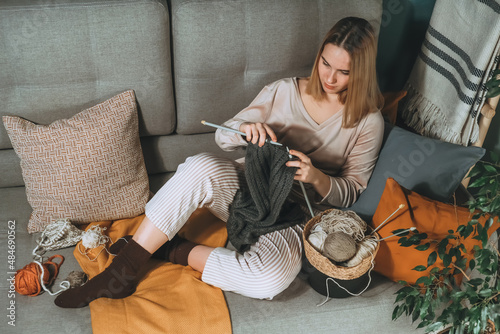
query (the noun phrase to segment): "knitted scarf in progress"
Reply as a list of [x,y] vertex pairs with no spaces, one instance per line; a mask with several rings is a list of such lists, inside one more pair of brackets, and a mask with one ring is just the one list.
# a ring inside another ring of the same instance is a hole
[[305,216],[299,204],[286,199],[292,187],[294,175],[297,169],[284,165],[289,159],[288,151],[283,147],[267,143],[262,147],[250,143],[246,149],[245,166],[245,179],[236,194],[229,211],[229,217],[227,223],[228,237],[233,246],[241,253],[249,249],[250,245],[254,244],[261,235],[287,228],[302,223]]

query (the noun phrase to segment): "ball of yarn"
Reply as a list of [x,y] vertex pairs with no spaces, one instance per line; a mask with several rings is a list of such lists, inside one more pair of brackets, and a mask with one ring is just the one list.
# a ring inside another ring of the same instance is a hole
[[372,235],[367,237],[357,244],[357,251],[354,257],[351,258],[346,264],[347,267],[352,267],[356,266],[362,262],[365,258],[369,257],[373,257],[373,253],[375,252],[378,242],[378,238]]
[[310,236],[309,234],[308,240],[313,247],[319,252],[323,252],[323,248],[325,240],[326,240],[327,234],[322,228],[320,225],[316,225],[311,231]]
[[109,239],[109,237],[103,234],[103,231],[107,228],[102,228],[97,225],[95,225],[90,228],[84,232],[83,232],[81,241],[83,246],[90,249],[95,248],[106,243]]
[[[21,269],[17,270],[15,277],[15,290],[19,293],[23,295],[32,296],[36,296],[41,293],[42,289],[40,282],[40,278],[41,272],[40,267],[36,263],[32,262],[27,265]],[[44,273],[43,278],[44,284],[49,284],[50,274],[48,266],[44,264]]]
[[71,271],[65,280],[69,282],[71,288],[79,287],[80,286],[84,284],[87,280],[87,276],[84,272],[78,271]]
[[332,211],[322,216],[318,224],[321,225],[324,231],[329,234],[337,231],[343,232],[353,237],[357,242],[361,241],[365,237],[365,233],[367,226],[366,222],[365,222],[353,211],[332,210]]
[[337,231],[331,233],[326,237],[323,248],[323,255],[332,260],[336,262],[343,262],[348,260],[353,257],[356,253],[357,249],[356,242],[351,236],[344,232]]

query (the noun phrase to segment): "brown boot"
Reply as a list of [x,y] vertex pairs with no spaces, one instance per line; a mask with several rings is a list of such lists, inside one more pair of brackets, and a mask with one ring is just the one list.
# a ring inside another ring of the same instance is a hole
[[123,248],[119,254],[115,257],[110,265],[102,272],[81,286],[67,290],[58,295],[54,301],[57,306],[65,308],[78,308],[86,306],[92,301],[98,298],[104,297],[114,299],[119,299],[127,297],[134,293],[136,286],[136,279],[139,271],[151,256],[151,254],[131,238]]

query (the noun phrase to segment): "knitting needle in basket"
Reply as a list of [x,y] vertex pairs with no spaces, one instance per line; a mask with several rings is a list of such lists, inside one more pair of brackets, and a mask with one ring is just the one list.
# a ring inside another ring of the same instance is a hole
[[[246,137],[246,133],[230,128],[223,126],[211,123],[204,120],[202,120],[201,123],[205,125],[220,129],[228,131],[239,134],[245,137]],[[275,145],[282,146],[283,144],[266,139],[266,142],[268,142]]]

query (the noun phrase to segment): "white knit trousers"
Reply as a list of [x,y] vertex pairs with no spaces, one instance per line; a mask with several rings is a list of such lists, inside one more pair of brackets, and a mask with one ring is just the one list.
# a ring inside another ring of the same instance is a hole
[[[202,276],[202,281],[226,291],[230,291],[253,298],[270,299],[287,288],[299,272],[301,267],[302,243],[301,239],[302,229],[297,226],[264,235],[247,251],[243,254],[221,247],[215,249],[210,255],[206,263]],[[239,182],[235,163],[206,153],[202,153],[189,158],[179,166],[175,174],[146,205],[146,216],[171,240],[197,208],[206,207],[216,216],[224,221],[228,219],[229,213],[228,209],[239,187]]]

